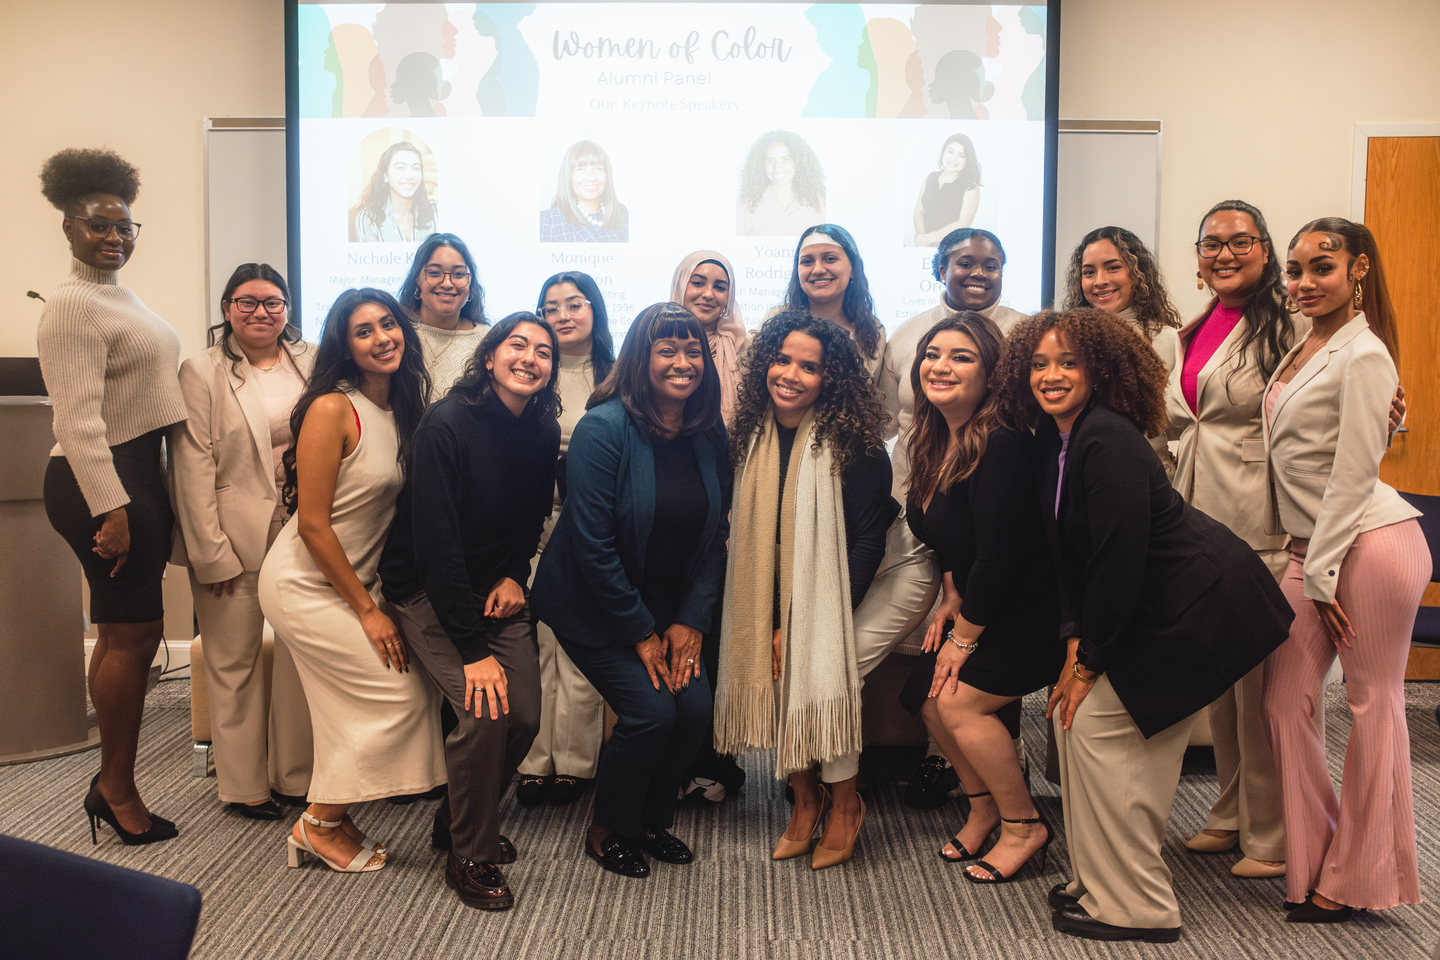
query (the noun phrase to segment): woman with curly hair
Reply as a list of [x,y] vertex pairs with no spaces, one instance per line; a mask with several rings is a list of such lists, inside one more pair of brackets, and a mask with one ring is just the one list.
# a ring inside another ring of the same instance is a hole
[[430,387],[416,334],[408,315],[388,292],[365,288],[344,291],[333,304],[322,327],[313,372],[291,415],[292,446],[283,454],[285,500],[295,510],[266,555],[257,584],[262,611],[292,653],[311,712],[315,758],[307,806],[288,838],[289,866],[299,867],[303,854],[315,856],[335,871],[354,873],[380,870],[386,853],[358,830],[348,813],[350,805],[384,797],[425,792],[446,781],[436,700],[428,683],[409,670],[405,640],[382,607],[377,571]]
[[873,301],[858,246],[849,231],[837,224],[818,224],[805,230],[798,243],[784,302],[771,316],[783,311],[804,311],[815,317],[832,321],[851,334],[858,345],[867,376],[874,376],[882,359],[885,343],[885,329],[875,314]]
[[1001,840],[966,875],[975,883],[1005,882],[1036,852],[1046,850],[1055,835],[1032,801],[1002,711],[1052,681],[1064,659],[1064,646],[1055,636],[1059,621],[1053,569],[1035,502],[1036,442],[1029,431],[1009,428],[1000,420],[999,393],[991,390],[991,379],[1006,351],[998,325],[981,314],[965,310],[935,324],[920,341],[910,371],[915,413],[904,442],[909,447],[906,516],[913,535],[936,553],[943,576],[943,598],[925,635],[924,650],[900,699],[921,716],[972,800],[965,827],[939,853],[949,863],[976,860],[986,839],[999,827]]
[[135,784],[134,770],[148,671],[163,634],[162,580],[175,521],[164,478],[161,449],[169,427],[186,420],[187,412],[177,375],[181,342],[173,329],[116,280],[119,269],[131,259],[140,227],[129,211],[140,187],[138,170],[111,150],[66,149],[46,160],[40,175],[44,197],[64,214],[61,225],[73,255],[68,279],[48,297],[38,328],[38,357],[54,410],[55,447],[45,474],[44,498],[49,521],[78,557],[90,589],[90,620],[97,625],[98,639],[87,673],[100,732],[101,770],[83,803],[93,830],[97,819],[110,824],[127,846],[162,841],[178,835],[173,823],[149,812]]
[[1160,850],[1194,716],[1283,641],[1294,615],[1270,573],[1245,542],[1179,497],[1145,439],[1165,429],[1165,365],[1126,323],[1100,310],[1043,312],[1015,327],[996,381],[1003,413],[1016,427],[1034,427],[1040,449],[1039,494],[1055,565],[1067,659],[1049,701],[1058,746],[1067,837],[1073,878],[1050,893],[1055,929],[1090,939],[1171,942],[1179,937],[1181,915]]
[[814,870],[850,860],[866,809],[855,788],[861,747],[860,696],[864,676],[880,662],[898,637],[857,628],[858,612],[884,556],[887,531],[900,510],[890,494],[891,472],[882,437],[883,409],[852,338],[840,327],[796,309],[779,314],[762,326],[742,364],[738,407],[730,444],[737,473],[730,555],[727,571],[715,716],[717,750],[776,749],[776,778],[787,776],[796,796],[790,824],[772,853],[775,860],[810,854],[813,837],[833,802],[833,811],[811,858]]
[[[1075,310],[1090,307],[1115,315],[1149,340],[1164,363],[1167,372],[1175,367],[1177,348],[1175,330],[1180,327],[1179,313],[1171,302],[1161,277],[1158,262],[1134,233],[1122,227],[1108,226],[1093,230],[1083,238],[1072,254],[1066,280],[1066,310]],[[1167,437],[1162,433],[1149,438],[1168,475],[1173,477],[1174,459],[1169,453]]]
[[818,158],[807,142],[796,134],[783,130],[774,130],[764,134],[755,141],[742,168],[737,203],[737,234],[791,236],[798,234],[808,226],[825,220],[826,194],[824,173]]
[[381,156],[373,175],[353,213],[349,238],[351,242],[397,242],[412,241],[437,229],[437,210],[430,197],[420,150],[410,142],[402,141],[390,145]]
[[[1285,270],[1289,298],[1313,326],[1281,361],[1265,389],[1264,413],[1272,495],[1267,520],[1290,535],[1290,562],[1282,584],[1296,615],[1289,639],[1267,660],[1262,703],[1282,787],[1289,922],[1324,923],[1347,920],[1355,908],[1385,909],[1401,903],[1420,903],[1409,742],[1403,681],[1417,610],[1433,569],[1416,509],[1379,478],[1387,403],[1398,383],[1395,319],[1375,238],[1365,225],[1332,217],[1309,222],[1290,241]],[[1335,795],[1322,732],[1313,718],[1327,672],[1338,655],[1354,720],[1346,749],[1340,797]]]

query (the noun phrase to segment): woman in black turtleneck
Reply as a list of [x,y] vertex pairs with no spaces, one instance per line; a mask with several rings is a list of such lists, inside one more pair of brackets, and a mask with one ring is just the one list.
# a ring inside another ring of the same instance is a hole
[[498,800],[535,737],[539,725],[540,691],[535,625],[525,593],[530,567],[551,503],[560,438],[559,403],[551,373],[558,345],[552,328],[533,314],[516,312],[492,327],[450,395],[430,406],[416,431],[411,464],[379,569],[386,598],[395,606],[396,620],[414,656],[453,706],[461,722],[445,739],[449,794],[437,816],[433,836],[437,846],[450,847],[445,880],[468,905],[491,909],[511,906],[514,898],[498,865],[515,860],[515,848],[499,833]]

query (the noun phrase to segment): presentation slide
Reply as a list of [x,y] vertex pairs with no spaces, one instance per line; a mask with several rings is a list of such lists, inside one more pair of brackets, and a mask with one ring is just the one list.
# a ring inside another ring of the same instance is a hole
[[962,225],[984,228],[999,235],[1008,254],[1002,303],[1026,312],[1040,308],[1044,178],[1046,8],[1042,6],[985,4],[561,3],[302,3],[298,5],[298,132],[302,313],[307,338],[313,339],[335,295],[353,285],[399,290],[418,240],[435,231],[460,235],[475,256],[490,316],[534,308],[543,279],[564,269],[589,272],[604,292],[617,341],[641,308],[669,298],[672,272],[691,250],[718,249],[735,268],[732,292],[747,326],[755,327],[784,299],[799,235],[814,223],[839,223],[856,238],[880,319],[888,328],[940,301],[930,262],[939,238]]

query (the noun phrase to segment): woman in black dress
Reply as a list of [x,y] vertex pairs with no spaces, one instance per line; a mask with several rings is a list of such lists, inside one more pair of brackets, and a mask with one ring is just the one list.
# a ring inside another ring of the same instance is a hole
[[921,340],[910,373],[916,406],[906,440],[911,467],[907,490],[907,519],[915,536],[936,552],[943,574],[943,598],[925,641],[926,650],[901,698],[919,712],[956,771],[972,803],[966,826],[939,853],[948,862],[972,861],[998,825],[1002,835],[985,859],[967,868],[967,878],[976,883],[1003,882],[1053,839],[1053,832],[1034,807],[1009,734],[996,712],[1052,681],[1065,657],[1056,633],[1059,621],[1052,563],[1036,506],[1034,440],[1029,432],[1004,425],[988,381],[1006,352],[998,326],[982,315],[968,310],[939,322]]

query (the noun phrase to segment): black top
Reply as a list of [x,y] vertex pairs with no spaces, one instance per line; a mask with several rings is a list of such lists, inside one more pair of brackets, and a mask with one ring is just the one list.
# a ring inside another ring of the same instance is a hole
[[1102,404],[1092,403],[1078,417],[1070,433],[1058,519],[1055,512],[1060,436],[1053,418],[1043,417],[1036,431],[1040,446],[1038,503],[1055,559],[1062,614],[1061,637],[1079,637],[1079,662],[1092,671],[1108,673],[1116,693],[1146,738],[1206,706],[1258,664],[1286,638],[1294,614],[1271,574],[1247,544],[1218,522],[1183,501],[1173,487],[1148,442],[1134,423]]
[[692,437],[686,436],[668,440],[653,438],[655,488],[659,493],[655,503],[654,524],[647,542],[640,591],[642,601],[656,621],[656,631],[662,633],[675,622],[690,557],[701,537],[710,505],[696,457]]
[[965,193],[970,188],[958,180],[940,184],[940,171],[933,171],[927,176],[921,202],[925,232],[932,232],[959,219]]
[[[842,474],[842,503],[852,612],[861,604],[883,560],[888,529],[900,512],[900,507],[890,494],[892,483],[892,470],[888,455],[883,448],[853,461]],[[777,423],[780,452],[780,491],[784,488],[793,445],[798,429],[785,428]],[[778,589],[775,602],[778,606]]]
[[1026,619],[1045,624],[1045,638],[1049,642],[1058,619],[1052,558],[1042,521],[1036,509],[1035,442],[1032,435],[1001,427],[990,432],[984,454],[972,474],[945,491],[936,491],[926,510],[911,498],[906,519],[914,535],[937,554],[942,572],[949,573],[962,598],[961,615],[971,623],[987,627],[1001,619]]
[[518,419],[493,395],[477,406],[451,396],[430,405],[419,425],[412,446],[412,459],[379,567],[384,596],[395,603],[426,592],[438,619],[468,664],[490,656],[482,620],[484,599],[499,580],[508,577],[524,588],[546,519],[551,514],[560,435],[558,420],[534,417],[532,404]]

